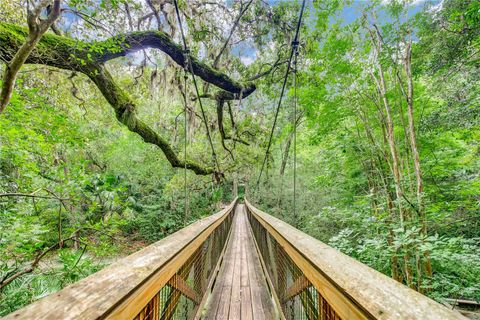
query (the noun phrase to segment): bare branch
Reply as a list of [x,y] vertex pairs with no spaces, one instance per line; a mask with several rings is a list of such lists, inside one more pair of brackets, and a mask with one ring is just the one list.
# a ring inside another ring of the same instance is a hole
[[69,198],[60,198],[56,196],[50,196],[38,195],[34,193],[26,194],[28,193],[2,193],[1,195],[0,193],[0,197],[18,197],[37,198],[50,199],[63,200],[67,200],[65,201],[72,200]]
[[72,237],[68,237],[70,238],[63,239],[45,250],[39,253],[31,264],[23,269],[8,277],[3,279],[0,282],[0,290],[1,290],[10,283],[16,279],[26,274],[33,272],[40,262],[45,256],[48,253],[52,251],[61,246],[62,243],[64,243],[69,240],[72,240]]

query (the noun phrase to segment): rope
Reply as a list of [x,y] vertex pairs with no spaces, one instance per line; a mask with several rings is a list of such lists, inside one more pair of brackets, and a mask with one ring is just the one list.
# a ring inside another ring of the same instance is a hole
[[261,170],[259,176],[257,180],[256,188],[258,189],[263,171],[266,163],[271,146],[272,140],[276,125],[284,93],[291,67],[292,57],[293,59],[294,54],[297,50],[299,42],[298,41],[300,29],[304,11],[306,0],[303,0],[301,9],[297,25],[296,30],[295,36],[291,46],[291,50],[287,67],[282,87],[280,96],[275,114],[274,120],[270,134],[268,143],[264,159]]
[[187,54],[189,53],[181,19],[180,13],[177,0],[174,0],[174,3],[178,22],[181,33],[184,49],[184,57],[186,60],[185,62],[188,66],[191,74],[197,97],[201,111],[202,117],[205,124],[206,131],[208,139],[212,152],[212,156],[214,164],[218,172],[220,172],[220,168],[218,162],[217,156],[215,151],[208,124],[205,112],[203,106],[193,68],[192,62],[190,56]]

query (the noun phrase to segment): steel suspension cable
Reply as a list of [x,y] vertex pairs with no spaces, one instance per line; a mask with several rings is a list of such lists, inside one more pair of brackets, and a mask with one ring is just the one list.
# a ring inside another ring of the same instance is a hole
[[297,158],[297,70],[298,64],[297,66],[298,58],[298,45],[295,51],[295,55],[293,65],[294,65],[293,69],[294,77],[294,105],[293,128],[294,141],[293,152],[293,159],[294,157],[293,166],[293,206],[293,216],[295,220],[295,223],[297,223],[296,210],[296,194]]
[[[188,201],[187,178],[187,138],[188,140],[187,133],[188,135],[187,128],[187,109],[188,109],[187,105],[188,101],[187,96],[187,86],[189,63],[188,65],[189,55],[189,51],[185,41],[183,41],[184,48],[183,52],[184,58],[184,86],[183,90],[184,108],[184,225],[186,226],[188,218]],[[177,14],[179,21],[182,35],[182,39],[184,39],[184,35],[179,13],[177,8]],[[177,1],[175,0],[175,5]]]
[[302,21],[306,0],[303,0],[301,9],[296,29],[294,40],[291,46],[291,50],[285,75],[279,99],[274,118],[274,120],[270,134],[267,147],[259,176],[257,180],[256,188],[258,189],[263,171],[265,167],[272,142],[273,136],[275,129],[280,109],[289,75],[291,67],[292,59],[294,55],[297,50],[299,42],[298,43],[300,29]]
[[186,38],[184,32],[177,0],[174,0],[174,3],[178,22],[181,33],[182,40],[184,49],[184,56],[188,65],[191,74],[197,97],[201,111],[202,117],[205,124],[206,131],[208,139],[212,152],[212,156],[214,164],[216,168],[217,172],[220,172],[220,168],[218,162],[217,156],[214,147],[209,128],[208,123],[200,95],[199,90],[194,72],[192,63],[189,54],[189,50],[187,45]]
[[184,53],[185,57],[184,70],[184,92],[183,96],[184,100],[184,226],[186,226],[188,221],[188,202],[187,179],[187,133],[188,135],[187,126],[187,87],[188,73],[187,56],[186,50]]

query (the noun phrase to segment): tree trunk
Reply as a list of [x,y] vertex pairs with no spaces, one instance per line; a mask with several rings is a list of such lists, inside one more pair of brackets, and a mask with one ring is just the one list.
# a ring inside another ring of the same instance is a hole
[[[372,77],[375,81],[376,86],[385,110],[386,118],[386,136],[390,152],[392,163],[391,169],[394,179],[395,192],[396,196],[396,201],[395,201],[399,211],[401,227],[405,230],[408,218],[407,211],[403,207],[402,203],[404,195],[402,185],[402,175],[400,170],[399,159],[394,132],[394,123],[393,114],[387,95],[387,89],[384,75],[384,71],[380,61],[380,55],[382,51],[382,41],[378,33],[374,33],[368,26],[367,28],[370,33],[372,44],[374,51],[374,63],[378,73],[378,78],[372,73]],[[403,257],[404,269],[406,284],[413,289],[414,286],[413,281],[412,270],[410,261],[409,246],[403,246],[405,251]]]
[[[414,118],[414,104],[413,99],[414,95],[413,80],[411,70],[411,42],[408,42],[406,49],[406,53],[404,62],[404,66],[407,78],[407,92],[406,96],[408,109],[409,137],[412,153],[413,154],[414,170],[416,178],[416,189],[418,213],[421,223],[421,229],[424,237],[427,235],[427,224],[424,207],[423,206],[423,180],[421,168],[420,159],[416,138]],[[432,275],[432,269],[428,250],[423,252],[424,258],[424,266],[426,275],[429,279]]]

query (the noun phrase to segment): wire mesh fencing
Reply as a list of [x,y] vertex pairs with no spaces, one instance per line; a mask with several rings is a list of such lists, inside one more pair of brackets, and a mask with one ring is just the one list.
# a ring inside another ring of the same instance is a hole
[[267,272],[279,301],[282,312],[285,318],[289,320],[342,320],[332,307],[306,277],[299,267],[295,264],[285,250],[268,231],[256,218],[249,210],[248,216],[252,230]]
[[195,251],[170,279],[157,293],[138,314],[134,319],[137,320],[156,320],[185,319],[193,319],[197,312],[203,297],[209,288],[209,284],[226,243],[233,219],[234,208],[228,215]]

